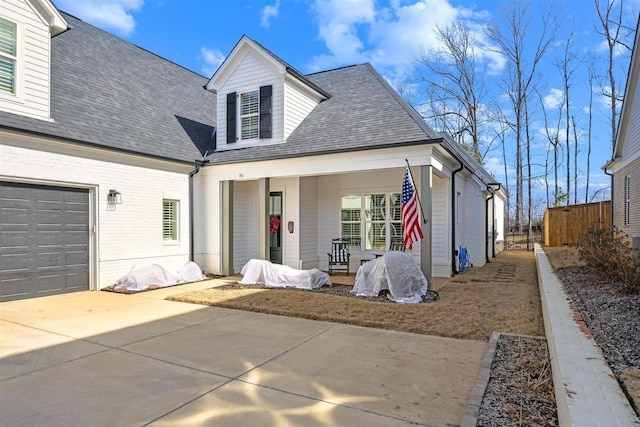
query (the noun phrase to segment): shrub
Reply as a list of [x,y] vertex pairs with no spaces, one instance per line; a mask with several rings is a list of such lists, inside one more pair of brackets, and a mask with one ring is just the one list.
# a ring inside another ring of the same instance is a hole
[[586,263],[587,267],[604,278],[624,283],[631,292],[640,293],[640,257],[634,255],[625,233],[614,227],[613,229],[590,229],[579,241],[578,248],[581,259]]

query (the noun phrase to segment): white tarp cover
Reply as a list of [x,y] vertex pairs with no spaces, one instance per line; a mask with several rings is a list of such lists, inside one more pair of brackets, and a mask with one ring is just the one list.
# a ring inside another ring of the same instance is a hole
[[119,279],[114,289],[120,290],[137,291],[145,290],[151,286],[158,287],[164,287],[184,283],[199,281],[204,279],[201,269],[195,262],[189,262],[180,270],[174,274],[167,269],[160,265],[154,264],[134,270]]
[[423,273],[410,255],[399,251],[391,251],[376,259],[366,262],[357,271],[355,282],[352,292],[359,296],[378,296],[381,290],[388,290],[392,296],[392,300],[399,303],[417,303],[422,302],[422,297],[427,293],[428,283]]
[[274,264],[266,260],[252,259],[244,265],[241,271],[243,278],[239,283],[242,284],[262,284],[269,287],[291,287],[308,290],[331,284],[329,275],[317,269],[305,270],[297,270],[285,265]]

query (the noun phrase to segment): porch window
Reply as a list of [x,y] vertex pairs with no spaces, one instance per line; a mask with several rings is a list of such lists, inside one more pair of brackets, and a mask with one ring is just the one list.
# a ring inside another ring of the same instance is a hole
[[169,200],[165,199],[163,202],[163,240],[166,242],[177,242],[179,239],[178,227],[179,209],[179,201],[175,200]]
[[343,239],[347,239],[351,242],[351,246],[360,248],[361,244],[361,221],[362,197],[359,195],[347,195],[342,196],[341,211],[341,236]]
[[240,132],[242,140],[254,139],[258,138],[259,132],[259,92],[257,91],[246,92],[240,94],[240,125],[241,127]]
[[16,94],[16,75],[17,53],[17,25],[0,17],[0,91],[12,94]]
[[342,238],[351,240],[352,246],[366,250],[387,250],[392,240],[396,238],[402,239],[401,200],[401,193],[384,193],[382,194],[350,195],[342,197]]
[[630,186],[631,184],[629,175],[626,175],[624,182],[624,225],[626,226],[630,225],[630,213],[631,195],[631,191]]

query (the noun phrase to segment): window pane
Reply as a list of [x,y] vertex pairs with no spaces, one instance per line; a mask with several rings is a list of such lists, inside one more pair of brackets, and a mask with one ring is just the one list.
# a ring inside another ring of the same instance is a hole
[[343,223],[341,226],[342,230],[341,237],[343,239],[350,239],[350,246],[357,247],[361,247],[361,235],[360,233],[361,229],[359,223]]
[[367,221],[384,221],[386,217],[385,207],[385,203],[386,197],[384,194],[379,194],[375,195],[365,195],[365,213]]
[[386,250],[386,225],[383,223],[366,223],[366,249],[382,250]]
[[391,193],[390,196],[390,221],[402,221],[401,204],[401,193]]
[[397,240],[395,239],[401,240],[403,239],[402,230],[402,223],[400,222],[394,222],[390,224],[390,230],[391,240]]
[[251,116],[249,117],[243,117],[241,120],[241,138],[242,140],[258,138],[259,130],[259,120],[258,116]]
[[253,114],[258,113],[259,103],[259,94],[257,90],[252,92],[242,93],[240,96],[240,114],[242,115]]
[[178,241],[178,202],[169,200],[163,200],[163,240]]
[[1,18],[0,19],[0,53],[13,57],[17,56],[16,55],[17,25],[14,23]]
[[0,56],[0,89],[14,94],[15,88],[15,61],[10,59],[6,59]]
[[0,19],[0,90],[15,93],[16,56],[17,52],[16,48],[17,44],[17,25],[14,23],[1,18]]
[[361,196],[353,195],[342,196],[341,217],[341,221],[360,221],[361,217]]

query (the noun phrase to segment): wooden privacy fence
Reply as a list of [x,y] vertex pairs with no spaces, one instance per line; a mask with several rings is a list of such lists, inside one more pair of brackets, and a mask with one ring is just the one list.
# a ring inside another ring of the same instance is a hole
[[596,229],[606,228],[610,228],[611,224],[611,201],[598,202],[564,207],[549,208],[545,211],[543,223],[544,237],[544,241],[545,245],[552,247],[577,244],[580,238],[592,227]]

